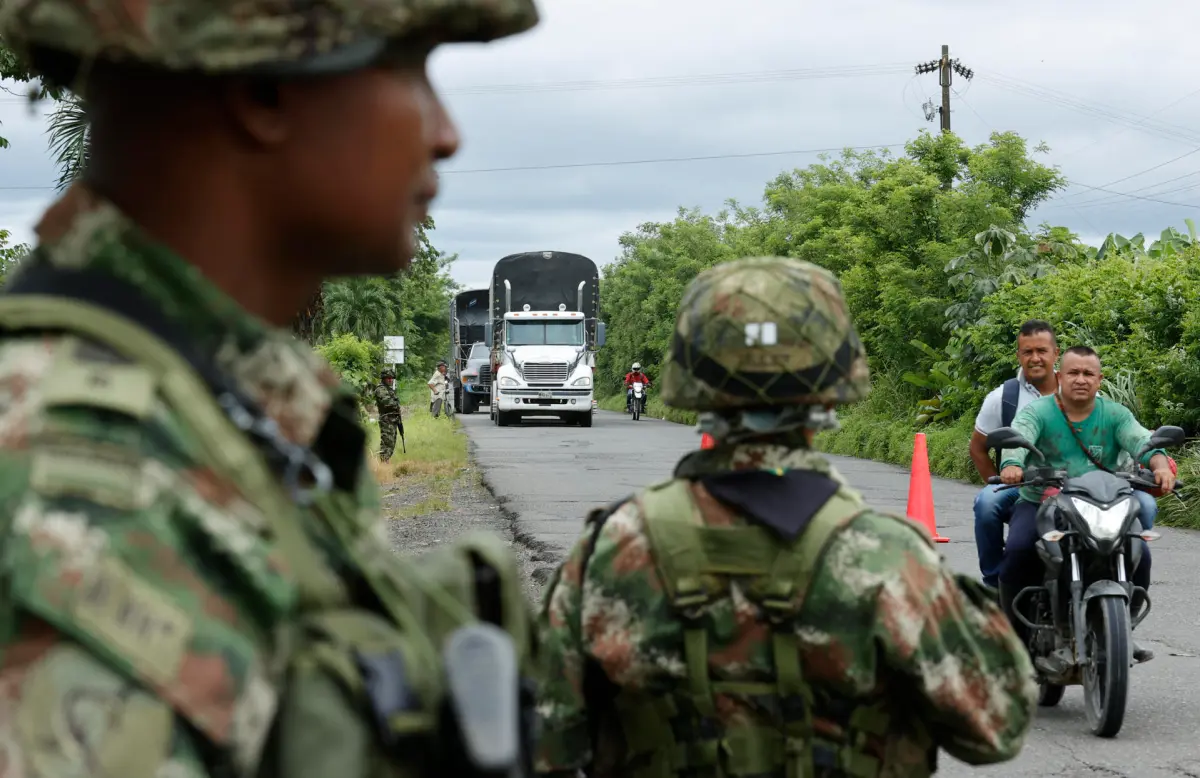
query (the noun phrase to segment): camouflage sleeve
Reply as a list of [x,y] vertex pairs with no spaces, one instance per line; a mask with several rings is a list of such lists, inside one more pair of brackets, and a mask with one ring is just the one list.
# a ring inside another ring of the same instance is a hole
[[546,588],[538,621],[540,666],[542,670],[538,703],[541,730],[535,764],[537,775],[565,778],[589,763],[592,755],[588,729],[587,707],[583,692],[583,677],[585,666],[582,619],[584,561],[592,547],[593,528],[588,526]]
[[[207,776],[233,767],[240,774],[254,774],[275,707],[276,689],[268,674],[271,627],[291,604],[292,590],[271,547],[256,531],[259,516],[224,481],[194,464],[191,442],[158,400],[149,374],[71,338],[40,338],[0,344],[0,509],[5,519],[0,540],[0,616],[4,637],[0,675],[0,734],[7,775],[116,776],[142,778]],[[226,753],[232,765],[210,764],[207,756]]]
[[[876,614],[876,640],[887,668],[912,682],[926,726],[944,750],[968,764],[988,764],[1010,760],[1020,752],[1037,707],[1034,673],[1028,654],[988,589],[968,577],[952,573],[939,558],[931,542],[903,524],[904,519],[877,516],[871,543],[860,542],[863,552],[857,565],[859,580],[877,585]],[[851,570],[842,579],[850,582]],[[868,576],[860,571],[879,571]]]

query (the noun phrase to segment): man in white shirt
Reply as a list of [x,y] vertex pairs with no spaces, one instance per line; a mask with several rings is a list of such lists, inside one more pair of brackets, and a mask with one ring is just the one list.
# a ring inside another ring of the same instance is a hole
[[[984,481],[999,473],[986,448],[986,436],[995,429],[1009,425],[1018,411],[1031,401],[1053,393],[1059,388],[1055,368],[1059,353],[1055,333],[1051,325],[1043,320],[1029,320],[1022,325],[1017,336],[1017,355],[1020,366],[1017,376],[991,391],[984,400],[977,416],[970,446],[970,457]],[[1019,489],[1000,490],[1003,485],[989,485],[985,485],[974,500],[975,536],[983,584],[998,588],[998,574],[1004,553],[1004,527],[1019,496]]]
[[431,415],[436,418],[443,411],[447,419],[451,414],[450,405],[452,405],[448,394],[449,382],[446,375],[448,367],[446,361],[440,361],[432,376],[427,383],[431,393],[430,402]]

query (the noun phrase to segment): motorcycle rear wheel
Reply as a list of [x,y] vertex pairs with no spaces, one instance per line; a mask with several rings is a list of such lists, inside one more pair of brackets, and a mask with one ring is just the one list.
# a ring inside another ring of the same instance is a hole
[[1087,618],[1086,655],[1083,677],[1086,715],[1092,732],[1096,736],[1108,738],[1116,736],[1123,724],[1129,688],[1131,647],[1129,614],[1124,600],[1114,597],[1102,597],[1094,601]]

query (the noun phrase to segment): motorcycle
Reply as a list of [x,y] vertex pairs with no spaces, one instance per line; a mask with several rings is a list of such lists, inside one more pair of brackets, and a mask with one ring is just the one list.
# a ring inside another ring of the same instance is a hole
[[[994,430],[986,439],[988,450],[1025,448],[1038,463],[1025,468],[1023,482],[1002,487],[1006,489],[1029,485],[1047,489],[1036,516],[1038,539],[1036,546],[1044,571],[1044,585],[1024,587],[1011,603],[1017,619],[1028,629],[1027,645],[1037,673],[1040,706],[1053,707],[1061,701],[1066,685],[1083,685],[1088,725],[1095,736],[1113,738],[1123,725],[1133,659],[1132,632],[1152,610],[1147,590],[1129,580],[1142,558],[1142,541],[1154,541],[1161,534],[1141,528],[1139,503],[1134,497],[1132,488],[1157,489],[1153,476],[1142,467],[1135,473],[1092,471],[1073,478],[1047,465],[1044,455],[1010,426]],[[1156,430],[1136,460],[1152,449],[1182,445],[1186,437],[1181,427],[1165,426]],[[1000,476],[992,476],[987,483],[1002,484]]]
[[631,403],[633,419],[637,421],[644,412],[646,399],[642,381],[636,381],[632,383],[632,403]]

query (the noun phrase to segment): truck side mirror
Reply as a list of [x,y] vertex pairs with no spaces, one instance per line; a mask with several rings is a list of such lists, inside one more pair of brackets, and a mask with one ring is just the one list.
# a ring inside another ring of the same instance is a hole
[[484,325],[484,340],[487,344],[490,349],[493,344],[492,341],[492,324],[489,322]]
[[606,338],[606,326],[605,322],[597,322],[596,345],[597,348],[601,347],[605,344]]

